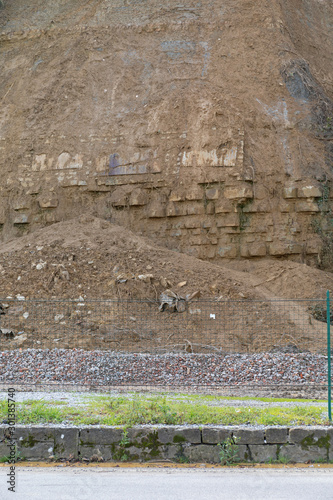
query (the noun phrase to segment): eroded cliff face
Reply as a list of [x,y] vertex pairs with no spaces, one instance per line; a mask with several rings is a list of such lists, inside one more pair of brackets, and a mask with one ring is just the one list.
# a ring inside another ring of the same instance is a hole
[[1,137],[0,220],[2,241],[45,225],[86,213],[107,219],[150,237],[160,244],[204,259],[219,260],[281,256],[310,263],[320,260],[325,266],[330,266],[333,153],[333,8],[331,0],[215,0],[178,2],[171,0],[161,3],[154,0],[75,1],[6,0],[0,12],[1,27],[0,132]]

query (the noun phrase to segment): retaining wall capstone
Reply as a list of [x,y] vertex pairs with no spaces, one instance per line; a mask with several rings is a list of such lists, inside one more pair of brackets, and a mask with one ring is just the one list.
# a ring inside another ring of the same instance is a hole
[[[19,458],[33,461],[55,459],[94,461],[145,461],[166,459],[178,462],[197,462],[220,463],[220,444],[231,438],[237,443],[239,460],[246,462],[288,461],[292,462],[325,461],[333,460],[333,427],[274,427],[252,428],[240,426],[138,426],[130,428],[116,427],[80,427],[66,428],[58,426],[17,426],[14,438],[17,448]],[[7,427],[2,424],[0,444],[0,458],[8,457],[10,440]]]

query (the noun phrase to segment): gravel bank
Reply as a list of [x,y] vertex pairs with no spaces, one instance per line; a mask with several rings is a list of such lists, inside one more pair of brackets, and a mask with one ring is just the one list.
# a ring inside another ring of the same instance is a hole
[[55,349],[49,350],[28,349],[24,351],[17,350],[0,352],[0,383],[37,384],[71,384],[101,386],[151,385],[194,386],[216,386],[269,385],[274,386],[290,384],[304,387],[309,384],[325,385],[327,381],[327,360],[325,356],[307,353],[281,354],[234,354],[225,356],[196,354],[174,355],[119,354],[114,352]]

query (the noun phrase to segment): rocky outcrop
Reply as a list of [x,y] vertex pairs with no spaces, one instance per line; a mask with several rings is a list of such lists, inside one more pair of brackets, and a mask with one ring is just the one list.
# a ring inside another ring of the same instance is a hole
[[[2,77],[1,95],[0,232],[2,241],[85,212],[110,220],[156,240],[167,247],[209,260],[279,257],[330,266],[327,250],[331,244],[333,116],[332,32],[333,8],[329,0],[318,3],[286,0],[263,5],[262,1],[187,2],[186,7],[169,0],[161,6],[159,1],[102,3],[93,9],[87,5],[78,10],[75,2],[46,2],[41,17],[39,0],[30,2],[28,7],[18,0],[5,3],[0,12],[2,28],[0,37]],[[29,30],[25,21],[29,17]]]

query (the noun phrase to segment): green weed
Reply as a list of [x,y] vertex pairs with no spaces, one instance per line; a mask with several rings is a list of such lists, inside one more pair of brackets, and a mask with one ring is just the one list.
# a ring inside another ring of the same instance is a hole
[[271,458],[264,463],[271,464],[289,464],[290,462],[290,460],[288,458],[284,457],[278,457],[280,458],[276,459]]
[[[130,397],[118,396],[106,396],[94,398],[88,398],[85,405],[74,407],[66,404],[54,406],[46,401],[40,400],[17,403],[17,424],[59,423],[64,422],[80,425],[86,424],[97,425],[129,426],[145,424],[161,424],[168,425],[191,424],[203,425],[208,424],[233,425],[310,425],[325,424],[327,420],[326,407],[302,406],[285,407],[281,406],[252,407],[248,406],[223,406],[222,398],[204,398],[190,396],[190,399],[186,399],[185,395],[169,396],[135,394]],[[5,402],[0,402],[0,421],[7,418],[7,406]]]
[[219,449],[219,451],[220,461],[222,465],[228,465],[228,466],[237,462],[239,462],[239,448],[236,442],[240,439],[235,437],[236,438],[228,438],[223,442],[218,445]]

